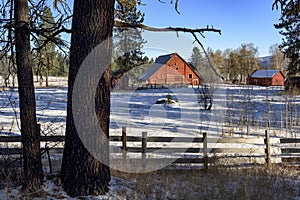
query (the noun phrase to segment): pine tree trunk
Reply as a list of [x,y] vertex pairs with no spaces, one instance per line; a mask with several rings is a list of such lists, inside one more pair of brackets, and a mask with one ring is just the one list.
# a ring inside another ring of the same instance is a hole
[[[48,87],[49,87],[48,76],[49,76],[50,64],[49,57],[48,53],[46,53],[47,57],[46,60],[47,58],[45,69],[46,74],[45,75],[46,80],[44,81],[46,81],[45,86]],[[47,47],[45,47],[45,51],[47,52]]]
[[40,134],[37,129],[36,120],[36,107],[34,90],[32,66],[30,50],[30,34],[29,27],[28,4],[28,0],[15,0],[15,32],[16,54],[19,96],[20,106],[20,111],[21,129],[23,149],[24,168],[24,177],[23,190],[35,191],[41,187],[43,178],[42,165],[40,151]]
[[[110,172],[109,167],[102,163],[91,155],[85,147],[80,139],[74,123],[74,117],[72,111],[72,95],[76,76],[81,64],[90,52],[103,41],[108,39],[111,40],[114,17],[114,0],[89,0],[83,1],[79,0],[75,0],[74,5],[71,42],[70,59],[70,67],[69,71],[68,88],[67,122],[66,127],[66,136],[61,175],[64,190],[72,197],[86,195],[94,195],[105,194],[108,190],[110,178]],[[95,97],[95,110],[97,114],[98,120],[105,136],[108,137],[109,133],[110,95],[110,69],[108,68],[103,74],[99,82]],[[109,145],[107,141],[101,141],[101,150],[108,158],[109,152]],[[111,44],[107,46],[108,57],[111,57]],[[86,80],[86,84],[89,85],[89,80]],[[84,135],[89,136],[88,132]]]
[[48,87],[49,87],[49,80],[48,78],[49,74],[48,76],[49,72],[49,70],[50,69],[46,68],[45,81],[45,86]]

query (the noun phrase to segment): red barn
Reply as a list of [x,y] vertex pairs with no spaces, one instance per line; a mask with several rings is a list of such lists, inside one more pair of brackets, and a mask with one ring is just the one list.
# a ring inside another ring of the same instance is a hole
[[284,86],[284,83],[285,77],[281,71],[279,70],[255,70],[250,76],[248,79],[248,83],[251,85],[270,86]]
[[144,82],[148,85],[190,85],[197,86],[201,84],[201,79],[197,73],[193,70],[192,66],[188,64],[185,60],[176,53],[172,53],[167,55],[159,56],[156,60],[154,64],[153,64],[139,77],[139,81]]

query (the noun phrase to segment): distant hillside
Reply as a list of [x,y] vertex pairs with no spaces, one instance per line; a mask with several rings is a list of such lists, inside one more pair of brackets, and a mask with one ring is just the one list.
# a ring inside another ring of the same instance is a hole
[[[271,66],[272,58],[271,56],[267,56],[263,57],[260,57],[258,58],[260,61],[263,69],[268,68],[268,66]],[[284,62],[284,68],[287,69],[288,65],[288,63],[286,59]]]
[[266,68],[271,65],[271,61],[272,57],[270,56],[266,56],[264,57],[259,57],[259,59],[263,68]]

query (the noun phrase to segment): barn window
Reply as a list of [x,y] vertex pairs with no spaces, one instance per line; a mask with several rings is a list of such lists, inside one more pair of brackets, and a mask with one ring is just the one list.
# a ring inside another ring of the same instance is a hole
[[177,66],[176,68],[177,72],[179,69]]
[[192,79],[194,77],[192,76],[194,75],[190,74],[188,75],[189,79]]

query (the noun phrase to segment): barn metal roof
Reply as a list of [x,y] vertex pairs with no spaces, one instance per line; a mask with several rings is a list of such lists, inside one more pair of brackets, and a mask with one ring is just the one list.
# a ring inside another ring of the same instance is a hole
[[164,55],[158,57],[155,62],[156,63],[154,63],[137,79],[140,81],[146,81],[159,69],[166,63],[167,63],[168,59],[169,61],[170,59],[174,53],[170,54]]
[[254,71],[251,75],[252,78],[271,78],[276,75],[279,71],[280,70],[258,70]]
[[149,66],[149,68],[137,79],[140,81],[146,81],[159,69],[164,65],[160,63],[153,63],[153,64]]
[[158,57],[155,62],[156,63],[164,64],[169,60],[171,59],[169,58],[173,57],[171,56],[175,54],[174,53],[170,54],[164,55]]

